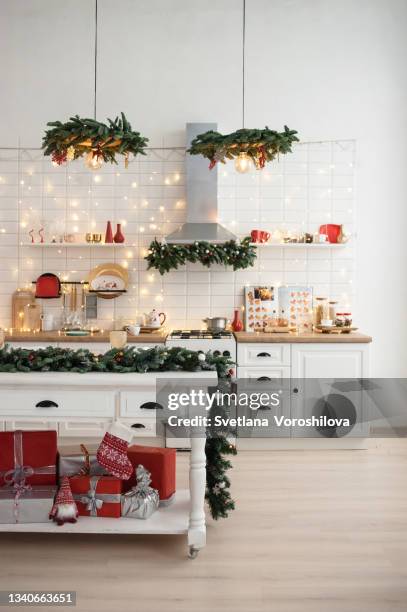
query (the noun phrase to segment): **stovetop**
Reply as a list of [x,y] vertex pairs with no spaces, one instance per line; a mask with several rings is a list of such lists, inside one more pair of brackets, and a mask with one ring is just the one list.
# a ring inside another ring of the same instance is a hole
[[169,337],[172,339],[205,339],[209,340],[216,339],[216,340],[223,339],[229,340],[233,338],[232,332],[228,331],[221,331],[217,332],[208,330],[173,330]]

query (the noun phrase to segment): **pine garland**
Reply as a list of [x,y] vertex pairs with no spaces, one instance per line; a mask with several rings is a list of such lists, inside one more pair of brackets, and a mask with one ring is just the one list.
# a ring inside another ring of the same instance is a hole
[[205,497],[208,503],[212,517],[216,520],[220,518],[227,518],[230,511],[234,510],[235,504],[231,497],[229,489],[231,484],[229,479],[226,475],[226,471],[230,469],[232,465],[230,461],[224,458],[225,455],[237,455],[236,447],[223,435],[208,438],[206,444],[206,492]]
[[209,169],[213,168],[217,162],[226,163],[226,159],[232,159],[245,152],[253,161],[258,168],[263,168],[266,162],[272,161],[279,155],[291,152],[293,142],[299,141],[296,131],[284,126],[284,132],[271,131],[267,126],[263,130],[255,129],[241,129],[228,135],[224,135],[212,130],[199,135],[193,140],[187,152],[193,155],[201,155],[210,160]]
[[220,355],[216,356],[210,351],[205,354],[204,359],[200,353],[177,347],[170,348],[157,346],[149,349],[145,349],[128,346],[122,349],[112,349],[102,355],[96,355],[85,348],[73,349],[50,347],[35,350],[24,348],[15,348],[11,349],[6,345],[0,352],[0,372],[63,372],[86,373],[90,372],[137,373],[143,373],[153,371],[217,371],[219,377],[225,377],[233,362],[229,359]]
[[257,256],[256,248],[250,244],[252,238],[246,237],[239,242],[231,240],[222,244],[214,244],[204,241],[198,241],[191,244],[168,244],[164,242],[160,242],[156,239],[150,244],[147,256],[145,258],[148,263],[148,269],[155,268],[162,275],[183,265],[188,262],[193,263],[199,262],[208,267],[214,264],[222,264],[226,266],[232,266],[233,270],[244,269],[253,266]]
[[[96,355],[83,347],[77,350],[55,347],[49,347],[35,350],[24,348],[10,349],[6,344],[0,351],[0,372],[62,372],[85,373],[91,372],[134,373],[143,373],[151,371],[217,371],[219,378],[226,378],[233,363],[230,359],[221,355],[216,356],[210,351],[204,354],[177,347],[170,348],[158,347],[147,349],[128,347],[121,349],[112,349],[104,354]],[[210,437],[206,439],[207,475],[206,496],[213,518],[227,517],[229,511],[235,507],[229,492],[230,482],[224,472],[231,467],[230,462],[223,459],[223,454],[236,454],[224,435]]]
[[133,131],[130,124],[122,112],[121,117],[117,117],[113,120],[109,119],[107,125],[90,118],[80,118],[77,114],[64,123],[57,121],[46,123],[53,129],[46,130],[43,140],[44,155],[52,155],[52,160],[59,164],[69,160],[76,159],[88,153],[101,158],[105,161],[117,164],[116,155],[124,155],[127,162],[130,153],[134,155],[143,154],[148,142],[148,138],[144,137],[138,132]]

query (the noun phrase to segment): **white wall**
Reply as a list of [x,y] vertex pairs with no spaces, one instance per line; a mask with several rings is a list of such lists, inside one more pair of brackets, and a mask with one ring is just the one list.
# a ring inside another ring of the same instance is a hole
[[[406,188],[407,145],[405,140],[407,73],[405,69],[407,4],[400,0],[247,0],[247,125],[278,128],[284,123],[299,130],[303,139],[358,139],[357,202],[359,235],[357,244],[359,312],[363,311],[363,329],[374,336],[373,374],[387,376],[406,375],[407,335],[405,322],[406,284],[405,280]],[[136,127],[151,136],[152,144],[178,144],[183,142],[183,124],[190,120],[217,121],[223,131],[240,126],[241,57],[240,53],[241,3],[234,0],[220,0],[210,3],[204,0],[99,0],[99,83],[98,116],[102,118],[124,109]],[[21,145],[38,146],[46,120],[92,112],[93,69],[93,0],[69,0],[63,3],[50,0],[5,0],[1,3],[0,60],[2,64],[2,94],[0,98],[0,146],[14,146],[20,138]]]

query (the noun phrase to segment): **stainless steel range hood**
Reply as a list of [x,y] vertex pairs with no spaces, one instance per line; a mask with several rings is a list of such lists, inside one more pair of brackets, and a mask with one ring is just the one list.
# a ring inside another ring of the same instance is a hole
[[[186,190],[187,220],[182,226],[165,238],[167,243],[189,244],[198,241],[207,241],[211,243],[223,243],[237,238],[234,234],[218,223],[217,181],[218,173],[216,165],[212,170],[208,170],[208,160],[200,156],[193,156],[186,154]],[[217,130],[217,123],[186,123],[186,131],[188,147],[193,139],[199,134],[211,130]]]

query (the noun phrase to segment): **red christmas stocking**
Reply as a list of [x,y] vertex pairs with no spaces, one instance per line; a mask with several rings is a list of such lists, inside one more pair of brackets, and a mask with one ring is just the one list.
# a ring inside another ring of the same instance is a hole
[[98,463],[114,476],[123,480],[128,480],[132,474],[134,469],[127,456],[127,451],[129,443],[133,436],[132,430],[117,421],[110,428],[106,433],[99,447],[96,455]]

